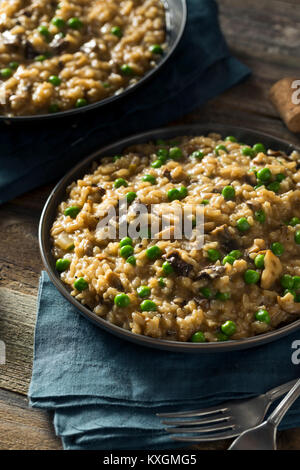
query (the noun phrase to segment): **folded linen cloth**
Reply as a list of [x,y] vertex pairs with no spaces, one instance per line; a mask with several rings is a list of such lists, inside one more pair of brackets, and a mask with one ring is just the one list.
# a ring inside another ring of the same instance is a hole
[[[211,406],[229,399],[245,398],[259,394],[288,381],[299,377],[299,364],[292,360],[294,342],[300,339],[300,333],[296,332],[278,341],[249,350],[210,354],[192,354],[167,352],[136,345],[118,338],[97,327],[84,318],[57,290],[50,281],[47,274],[43,272],[40,281],[33,373],[29,391],[30,406],[54,410],[54,424],[56,432],[61,438],[65,449],[104,450],[168,449],[183,447],[182,443],[171,441],[156,416],[156,412],[191,409]],[[300,400],[297,400],[280,425],[282,429],[300,426]]]
[[105,109],[81,114],[77,117],[8,125],[1,123],[0,128],[0,204],[41,185],[54,181],[61,176],[78,161],[101,147],[122,137],[160,126],[178,118],[237,83],[249,75],[249,69],[231,56],[219,28],[217,13],[217,6],[214,0],[188,0],[188,17],[185,32],[177,50],[172,57],[152,79],[131,94]]

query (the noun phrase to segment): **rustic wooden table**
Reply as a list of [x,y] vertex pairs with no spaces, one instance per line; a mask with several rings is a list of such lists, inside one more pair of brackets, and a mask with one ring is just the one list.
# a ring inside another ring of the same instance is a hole
[[[62,449],[61,442],[54,434],[50,415],[41,411],[29,409],[26,396],[31,375],[34,329],[38,280],[42,266],[38,250],[37,229],[41,210],[52,186],[47,186],[28,193],[0,207],[0,338],[5,341],[7,348],[7,362],[5,366],[0,366],[0,449]],[[252,69],[253,73],[252,77],[181,119],[179,123],[203,122],[217,122],[244,126],[264,131],[286,139],[295,144],[300,144],[300,137],[291,134],[284,126],[268,99],[268,90],[275,81],[286,76],[299,76],[300,45],[299,25],[300,21],[300,8],[298,0],[219,0],[221,25],[232,52]],[[300,428],[279,432],[279,449],[300,449]],[[222,442],[200,445],[198,449],[225,449],[229,442]]]

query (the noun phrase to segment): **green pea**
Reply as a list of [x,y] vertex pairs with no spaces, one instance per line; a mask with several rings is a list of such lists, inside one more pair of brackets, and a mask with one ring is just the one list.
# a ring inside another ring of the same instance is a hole
[[66,216],[69,216],[74,219],[76,218],[81,209],[77,206],[71,206],[67,208],[66,208],[64,212],[65,217]]
[[8,64],[9,68],[10,68],[14,70],[16,70],[18,68],[19,64],[19,63],[15,61],[12,61]]
[[256,211],[254,215],[255,215],[255,220],[257,220],[260,224],[261,222],[261,224],[265,222],[266,218],[265,212],[263,210],[259,210],[257,211]]
[[162,266],[163,273],[166,275],[169,275],[173,273],[174,271],[174,269],[172,265],[167,261],[165,261]]
[[119,243],[120,248],[127,245],[131,245],[133,244],[133,240],[129,237],[124,237],[124,239],[123,237]]
[[229,254],[229,256],[233,257],[234,259],[238,259],[242,257],[242,254],[240,250],[232,250]]
[[87,105],[87,100],[84,98],[78,98],[76,101],[75,106],[76,108],[80,108]]
[[151,289],[147,286],[140,286],[137,290],[137,291],[139,297],[144,298],[149,297],[151,293]]
[[233,264],[236,259],[233,257],[229,255],[228,255],[224,257],[222,261],[222,264],[225,265],[227,263],[231,264],[232,266]]
[[200,161],[204,158],[204,153],[199,150],[198,151],[194,151],[190,156],[192,158],[194,158]]
[[258,321],[269,324],[270,322],[270,317],[268,311],[264,309],[261,309],[257,311],[255,315],[255,319]]
[[168,189],[167,196],[169,201],[179,200],[181,199],[181,195],[180,190],[176,189],[177,188],[173,188],[169,190]]
[[297,230],[295,233],[294,238],[294,242],[295,240],[296,244],[300,244],[300,230]]
[[222,333],[223,333],[227,336],[232,336],[236,331],[236,325],[233,321],[229,320],[227,321],[221,325],[221,329]]
[[160,148],[159,150],[158,148],[157,154],[158,158],[163,162],[164,162],[168,159],[169,155],[169,153],[168,149],[164,148]]
[[38,61],[42,62],[48,58],[48,56],[46,55],[39,55],[37,56],[36,56],[34,60],[37,61]]
[[143,176],[142,181],[151,183],[152,185],[156,184],[156,179],[153,175],[149,174],[147,174]]
[[225,139],[225,141],[229,141],[233,143],[237,142],[237,139],[233,136],[227,136]]
[[225,334],[221,332],[218,332],[216,336],[218,342],[228,341],[229,339],[229,337]]
[[126,76],[132,76],[133,74],[133,70],[131,66],[127,64],[123,64],[120,68],[121,73]]
[[281,277],[280,282],[281,286],[286,289],[292,289],[294,286],[294,279],[291,275],[285,274]]
[[61,80],[58,76],[54,75],[51,75],[48,80],[53,86],[59,86],[61,84]]
[[296,290],[300,289],[300,276],[293,276],[293,286],[295,290]]
[[221,256],[220,252],[216,249],[208,249],[207,251],[207,255],[210,260],[214,262],[220,259],[221,257]]
[[284,252],[284,248],[282,244],[279,242],[275,242],[271,244],[271,249],[273,253],[277,256],[281,256]]
[[58,272],[62,272],[68,269],[70,265],[70,260],[66,258],[61,258],[56,261],[56,269]]
[[208,299],[211,299],[213,296],[213,294],[210,288],[206,287],[204,287],[200,289],[200,294],[201,292],[202,296]]
[[249,223],[245,217],[243,217],[237,220],[237,227],[239,231],[244,232],[248,231],[251,227]]
[[135,192],[131,191],[127,193],[126,197],[127,201],[129,204],[132,203],[137,196],[137,194]]
[[140,304],[141,311],[155,311],[157,310],[157,306],[155,302],[150,300],[145,300]]
[[260,254],[255,257],[254,262],[255,266],[259,269],[263,269],[264,267],[264,261],[265,255],[261,254]]
[[52,24],[58,28],[64,28],[66,24],[64,19],[57,17],[56,17],[52,19]]
[[82,28],[83,27],[83,23],[79,18],[75,17],[71,18],[67,21],[68,26],[73,29],[78,30]]
[[181,186],[179,190],[180,195],[180,199],[183,199],[188,195],[188,191],[186,187],[185,186]]
[[127,187],[128,185],[127,181],[126,180],[122,178],[119,178],[115,180],[114,185],[115,188],[118,188],[122,186]]
[[244,156],[250,156],[248,157],[253,158],[255,156],[255,152],[254,151],[251,147],[247,146],[243,146],[245,147],[242,147],[241,152]]
[[136,260],[135,256],[131,255],[133,256],[129,256],[126,260],[126,262],[134,266],[136,265]]
[[215,148],[215,152],[218,157],[219,155],[219,153],[221,150],[227,153],[228,153],[228,151],[226,147],[227,146],[225,146],[221,144],[219,146],[218,144]]
[[134,251],[134,248],[130,245],[125,245],[120,248],[120,253],[121,257],[125,258],[125,259],[132,255]]
[[202,205],[208,205],[209,204],[209,200],[205,199],[204,198],[201,202]]
[[194,333],[191,338],[191,342],[197,342],[195,343],[202,342],[206,342],[206,339],[204,333],[202,331],[198,331]]
[[276,181],[280,183],[281,182],[287,177],[283,174],[281,173],[280,173],[276,175]]
[[154,168],[160,168],[163,164],[162,160],[158,159],[154,161],[153,161],[151,165]]
[[262,152],[262,153],[266,153],[266,149],[264,145],[262,143],[258,143],[253,146],[253,150],[256,154]]
[[105,88],[109,88],[110,87],[110,83],[108,82],[102,82],[102,86]]
[[43,25],[42,25],[38,27],[38,31],[48,42],[50,38],[50,36],[51,36],[49,31],[47,27]]
[[82,277],[80,278],[78,278],[74,283],[74,288],[81,292],[82,291],[88,288],[88,282]]
[[162,55],[164,51],[163,52],[163,48],[160,45],[156,44],[154,44],[149,47],[149,51],[154,54],[158,54]]
[[296,226],[296,225],[300,224],[300,219],[298,217],[294,217],[289,221],[288,225],[292,226]]
[[50,104],[49,108],[49,112],[52,113],[54,113],[59,112],[60,108],[58,104],[57,103],[54,103]]
[[10,78],[12,76],[13,72],[11,68],[4,68],[0,70],[0,71],[1,78],[5,78],[3,79]]
[[169,151],[169,156],[171,159],[178,160],[183,156],[182,151],[179,147],[171,147]]
[[116,155],[113,157],[113,161],[115,162],[123,157],[120,155]]
[[277,181],[275,181],[271,183],[267,186],[267,189],[270,191],[272,191],[276,193],[279,191],[280,187],[280,183]]
[[117,307],[124,308],[129,306],[130,304],[130,300],[129,296],[123,293],[119,293],[121,294],[117,294],[114,299],[114,303]]
[[164,288],[166,285],[165,279],[162,277],[161,276],[158,280],[158,283],[160,287]]
[[244,280],[246,284],[255,284],[259,281],[260,277],[260,273],[254,270],[249,269],[245,271],[244,276]]
[[146,249],[146,255],[150,260],[154,260],[160,257],[162,252],[158,245],[154,245]]
[[229,186],[225,186],[222,191],[222,194],[225,200],[233,200],[235,197],[235,190],[233,186],[227,185]]
[[222,301],[226,301],[230,299],[231,297],[231,293],[229,292],[217,292],[216,295],[216,299]]
[[119,26],[115,26],[111,28],[111,34],[112,34],[118,37],[119,38],[121,38],[123,34],[121,28]]
[[263,168],[257,171],[257,179],[261,181],[262,182],[267,182],[271,179],[272,175],[271,170],[270,172],[269,168]]

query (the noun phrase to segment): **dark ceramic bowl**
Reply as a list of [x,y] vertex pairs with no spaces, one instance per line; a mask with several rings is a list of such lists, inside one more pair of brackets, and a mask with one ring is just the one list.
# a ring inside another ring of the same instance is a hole
[[39,241],[41,254],[44,265],[52,281],[59,291],[77,308],[79,312],[96,325],[121,338],[145,346],[177,352],[191,352],[195,353],[208,352],[218,352],[245,349],[261,345],[278,339],[300,328],[300,320],[295,321],[276,330],[267,333],[244,339],[233,341],[202,343],[180,342],[156,339],[151,337],[136,334],[112,324],[98,316],[71,296],[68,289],[61,280],[55,268],[55,260],[51,253],[52,246],[50,236],[50,230],[56,216],[58,204],[65,198],[66,190],[70,183],[89,172],[92,162],[104,156],[110,156],[121,153],[124,148],[136,144],[158,139],[171,139],[181,135],[204,135],[210,132],[219,132],[224,137],[228,135],[234,135],[241,141],[252,145],[257,142],[262,142],[269,148],[291,152],[295,147],[286,142],[266,134],[246,129],[214,124],[207,126],[195,125],[172,127],[155,130],[147,132],[127,138],[101,149],[78,164],[58,183],[50,195],[46,203],[41,216],[39,230]]
[[160,70],[172,55],[176,49],[182,37],[186,25],[187,15],[187,11],[186,0],[162,0],[166,11],[166,36],[167,47],[164,55],[157,65],[147,73],[135,84],[128,87],[120,94],[111,96],[107,98],[80,108],[72,109],[56,113],[31,115],[25,116],[15,116],[9,117],[4,115],[0,115],[0,121],[15,122],[34,121],[34,120],[62,118],[83,114],[91,110],[102,108],[122,99],[130,93],[134,92],[137,88],[141,86]]

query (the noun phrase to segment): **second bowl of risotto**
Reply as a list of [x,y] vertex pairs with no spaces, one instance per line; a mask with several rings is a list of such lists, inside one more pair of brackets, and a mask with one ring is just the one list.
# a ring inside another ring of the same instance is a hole
[[266,135],[246,130],[217,126],[189,126],[160,130],[133,137],[102,150],[81,163],[61,181],[48,200],[41,219],[40,232],[41,251],[47,269],[54,283],[66,297],[94,322],[114,333],[139,343],[172,350],[201,351],[244,348],[275,339],[299,327],[300,321],[300,154],[286,143]]
[[37,116],[42,117],[76,113],[112,102],[135,88],[147,79],[164,64],[174,51],[182,35],[186,21],[186,9],[185,0],[88,0],[58,0],[50,2],[46,0],[2,0],[1,5],[2,18],[0,22],[0,116],[14,120]]

